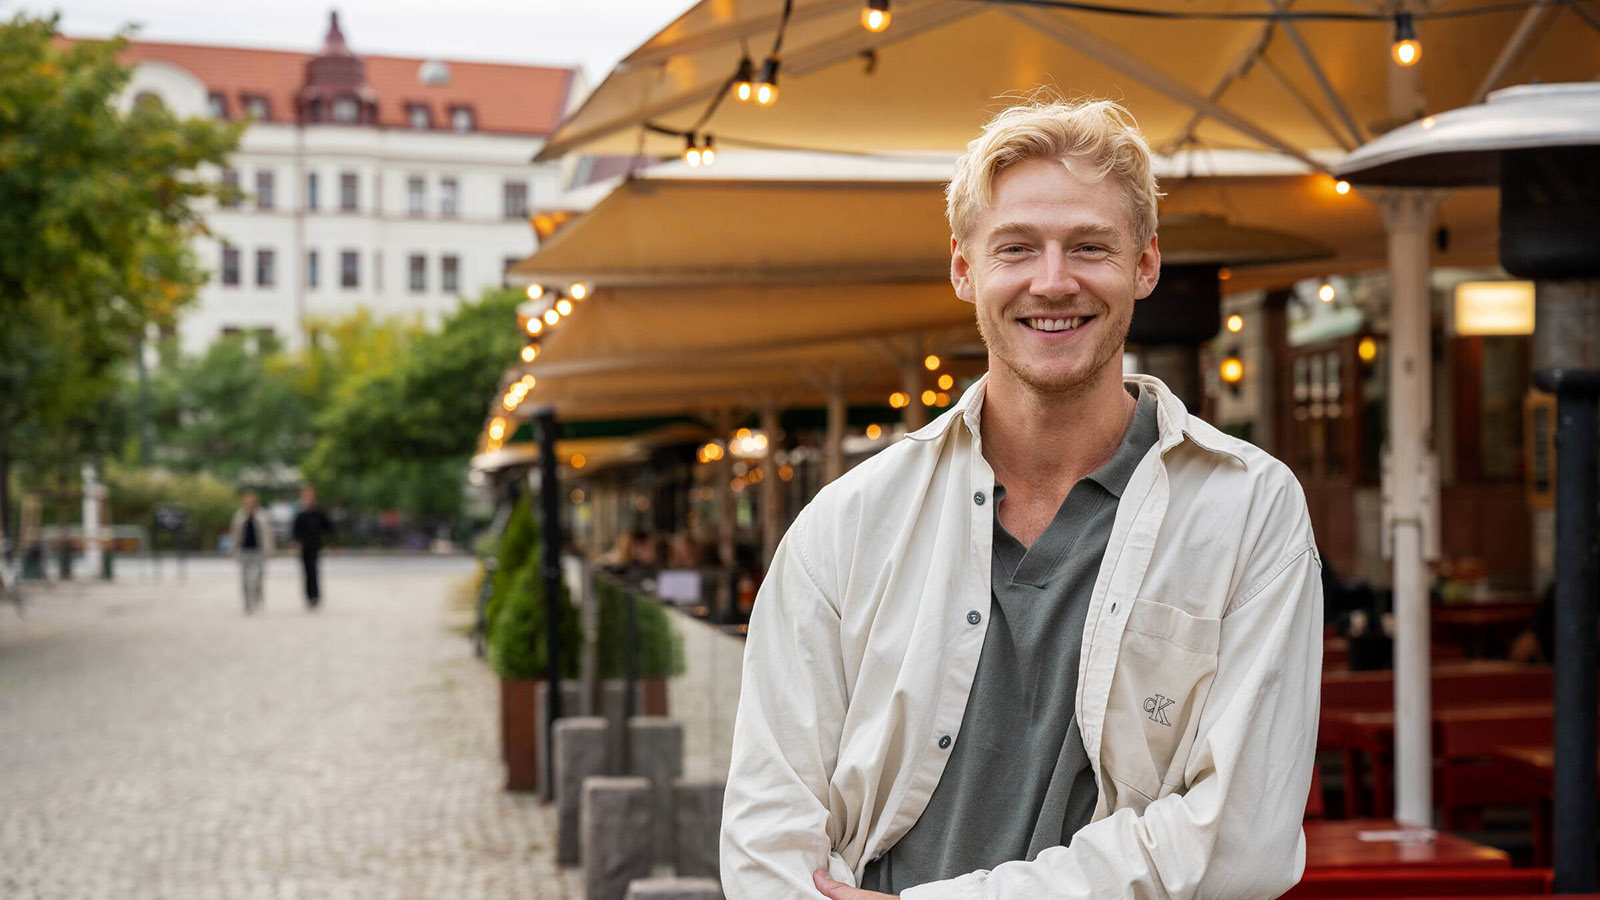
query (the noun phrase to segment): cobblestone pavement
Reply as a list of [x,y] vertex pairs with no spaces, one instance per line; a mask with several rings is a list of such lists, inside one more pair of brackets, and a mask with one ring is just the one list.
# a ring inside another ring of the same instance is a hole
[[308,614],[300,600],[296,560],[276,559],[268,569],[265,611],[245,617],[235,569],[224,560],[195,560],[181,583],[169,567],[158,583],[139,560],[124,562],[117,583],[33,590],[26,620],[0,606],[0,897],[48,900],[233,900],[578,898],[574,873],[557,871],[552,858],[553,817],[531,799],[500,791],[495,683],[460,633],[471,613],[451,606],[448,595],[472,564],[461,558],[332,558],[324,564],[324,609]]

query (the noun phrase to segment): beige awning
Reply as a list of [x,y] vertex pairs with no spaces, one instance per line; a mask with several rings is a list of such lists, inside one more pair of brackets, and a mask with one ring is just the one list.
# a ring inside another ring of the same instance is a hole
[[[1111,96],[1128,105],[1158,152],[1243,149],[1284,154],[1311,165],[1325,161],[1391,128],[1387,85],[1393,29],[1388,7],[1363,0],[1329,0],[1314,8],[1377,17],[1377,21],[1216,21],[1123,16],[966,0],[894,0],[892,25],[879,35],[860,27],[861,0],[798,0],[783,42],[778,101],[765,109],[727,97],[704,127],[726,153],[748,145],[874,152],[960,149],[1007,97],[1046,84],[1066,95]],[[683,139],[640,131],[644,122],[688,131],[735,71],[745,44],[758,70],[772,44],[783,0],[703,0],[624,59],[558,130],[539,155],[547,160],[573,151],[635,153],[673,155],[683,151]],[[1489,14],[1417,19],[1424,60],[1416,68],[1433,112],[1472,103],[1494,85],[1591,80],[1600,35],[1567,6],[1536,12],[1512,8]],[[1199,7],[1188,0],[1143,0],[1125,5],[1151,12],[1306,10],[1292,0],[1215,0]],[[1434,6],[1438,14],[1460,12],[1453,6]]]

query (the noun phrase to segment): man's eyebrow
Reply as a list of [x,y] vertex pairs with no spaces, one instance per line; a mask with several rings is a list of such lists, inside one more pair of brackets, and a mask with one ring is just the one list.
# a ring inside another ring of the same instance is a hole
[[[1085,223],[1069,229],[1068,234],[1074,238],[1094,237],[1102,239],[1120,237],[1120,230],[1107,223]],[[1003,237],[1017,235],[1032,235],[1038,232],[1038,226],[1019,222],[1001,223],[990,230],[987,237],[990,241]]]

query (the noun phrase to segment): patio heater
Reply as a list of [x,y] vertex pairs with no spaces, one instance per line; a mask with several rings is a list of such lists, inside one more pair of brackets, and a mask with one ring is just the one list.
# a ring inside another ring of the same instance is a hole
[[1221,267],[1295,262],[1332,257],[1334,251],[1309,239],[1281,231],[1231,224],[1222,216],[1200,213],[1183,213],[1162,217],[1158,230],[1163,259],[1160,280],[1150,297],[1136,301],[1127,342],[1139,346],[1141,369],[1165,382],[1193,413],[1198,411],[1203,391],[1199,361],[1200,343],[1215,337],[1221,327]]
[[1555,888],[1558,893],[1590,893],[1596,889],[1596,702],[1597,498],[1600,494],[1597,448],[1597,403],[1600,397],[1600,223],[1600,83],[1517,86],[1488,94],[1487,102],[1431,116],[1396,129],[1352,152],[1339,168],[1339,176],[1354,183],[1387,187],[1435,188],[1498,185],[1501,191],[1500,262],[1509,273],[1536,281],[1535,386],[1557,396],[1555,685]]

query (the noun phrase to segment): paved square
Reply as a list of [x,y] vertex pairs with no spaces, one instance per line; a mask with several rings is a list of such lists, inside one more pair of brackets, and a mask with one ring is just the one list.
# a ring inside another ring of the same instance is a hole
[[553,819],[531,799],[502,792],[496,730],[496,684],[461,632],[471,612],[452,608],[448,596],[473,565],[461,558],[335,557],[324,563],[324,609],[309,614],[302,603],[296,559],[277,559],[268,568],[265,611],[243,615],[236,568],[225,560],[193,560],[182,582],[169,563],[156,582],[141,559],[120,560],[118,583],[33,588],[26,620],[0,606],[0,896],[12,900],[232,900],[577,898],[575,873],[562,874],[552,862]]

